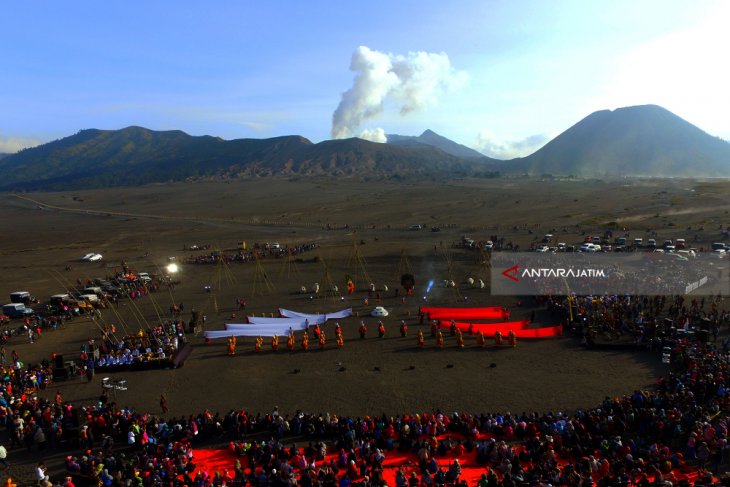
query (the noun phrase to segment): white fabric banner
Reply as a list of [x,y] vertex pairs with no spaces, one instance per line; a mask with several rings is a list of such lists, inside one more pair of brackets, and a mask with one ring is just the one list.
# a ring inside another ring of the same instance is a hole
[[235,331],[244,330],[263,329],[285,330],[302,331],[307,329],[306,321],[296,321],[296,322],[277,324],[225,324],[226,330],[231,330]]
[[248,316],[247,320],[249,324],[267,324],[284,325],[304,323],[307,319],[298,317],[292,318],[274,318],[262,317]]
[[277,336],[284,337],[288,336],[288,328],[286,329],[263,329],[241,330],[229,330],[207,331],[204,332],[204,337],[208,339],[212,339],[227,338],[232,336],[241,337],[270,337]]
[[345,309],[340,311],[324,314],[307,314],[281,308],[279,308],[280,315],[287,318],[299,318],[308,320],[309,325],[323,324],[330,319],[344,319],[352,316],[352,308]]

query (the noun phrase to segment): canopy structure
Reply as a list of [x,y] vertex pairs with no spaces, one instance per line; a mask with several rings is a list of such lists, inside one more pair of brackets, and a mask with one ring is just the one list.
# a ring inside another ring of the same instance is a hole
[[426,315],[431,319],[441,320],[442,319],[472,319],[476,320],[497,319],[507,320],[510,315],[510,311],[501,307],[495,306],[496,307],[468,308],[452,308],[430,307],[421,307],[420,312]]
[[352,316],[352,308],[348,308],[337,312],[321,314],[307,314],[281,308],[279,308],[279,313],[282,317],[289,318],[298,318],[307,320],[309,325],[322,324],[331,319],[344,319]]
[[[513,331],[525,330],[529,328],[529,320],[521,320],[523,321],[488,323],[477,323],[455,322],[456,327],[462,332],[468,333],[470,329],[474,334],[480,331],[486,336],[493,336],[498,331],[503,334]],[[440,320],[439,325],[441,329],[450,329],[451,325],[451,321],[447,320]]]

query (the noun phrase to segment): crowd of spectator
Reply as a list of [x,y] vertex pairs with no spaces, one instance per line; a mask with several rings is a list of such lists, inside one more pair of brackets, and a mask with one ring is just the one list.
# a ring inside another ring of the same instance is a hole
[[[44,366],[20,366],[3,382],[0,413],[11,438],[10,455],[15,447],[66,449],[66,475],[40,485],[72,486],[90,480],[93,485],[124,486],[170,485],[279,487],[384,486],[384,461],[390,456],[405,455],[414,459],[410,466],[406,461],[395,477],[396,487],[464,486],[459,458],[472,453],[485,471],[477,487],[528,485],[532,486],[691,485],[686,473],[695,485],[711,485],[714,477],[722,476],[730,458],[728,428],[730,420],[730,341],[713,339],[714,332],[699,334],[699,329],[730,328],[729,315],[718,298],[688,301],[682,298],[604,296],[597,298],[539,298],[540,303],[567,323],[587,344],[598,341],[593,329],[630,337],[628,343],[658,351],[671,350],[670,372],[656,380],[656,387],[609,399],[592,408],[570,412],[477,414],[430,412],[392,416],[352,417],[304,412],[256,414],[234,409],[224,414],[207,411],[186,417],[168,419],[117,406],[104,393],[94,405],[80,408],[62,400],[59,393],[52,402],[28,390],[28,376],[42,373]],[[226,441],[238,458],[228,469],[210,473],[197,466],[193,448]]]
[[231,263],[237,262],[242,263],[253,262],[257,259],[276,258],[299,255],[305,252],[313,250],[320,246],[316,243],[306,243],[291,245],[281,245],[273,246],[269,244],[260,244],[256,243],[252,248],[242,248],[232,253],[227,253],[219,251],[215,251],[199,255],[187,257],[184,262],[187,264],[215,264],[220,262]]

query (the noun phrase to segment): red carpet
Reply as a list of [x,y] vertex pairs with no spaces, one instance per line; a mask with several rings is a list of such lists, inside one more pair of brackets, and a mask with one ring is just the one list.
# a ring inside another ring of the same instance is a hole
[[[206,471],[212,476],[217,472],[223,474],[227,468],[233,477],[233,470],[237,456],[230,447],[224,450],[204,449],[195,449],[194,454],[194,461],[198,470]],[[402,468],[407,478],[414,471],[420,479],[417,457],[413,454],[392,451],[385,452],[386,458],[383,464],[383,476],[388,485],[394,486],[397,469]],[[480,478],[481,474],[487,472],[487,467],[476,464],[476,449],[469,453],[465,453],[458,457],[462,468],[461,480],[466,480],[469,486],[475,486]],[[680,469],[676,469],[670,474],[674,476],[674,482],[686,479],[691,483],[696,480],[698,476],[695,469],[687,467]],[[452,455],[436,457],[439,466],[446,472],[456,456]],[[337,463],[338,453],[334,452],[327,455],[324,461],[318,461],[317,465],[333,462]],[[251,472],[247,465],[247,457],[240,457],[241,463],[247,474]],[[570,463],[565,459],[560,459],[559,463],[563,465]],[[450,436],[455,439],[459,438],[459,434]],[[344,475],[344,469],[340,469],[340,475]],[[501,477],[499,473],[495,468],[495,472]],[[480,439],[487,436],[480,435]],[[443,440],[443,435],[438,438]],[[648,480],[653,481],[652,476]],[[599,478],[594,478],[595,482]]]
[[421,307],[420,312],[426,315],[431,319],[458,319],[462,320],[467,319],[481,320],[494,319],[508,319],[511,312],[500,307],[466,308],[451,308],[429,307]]
[[[515,331],[527,329],[530,323],[528,319],[521,321],[485,323],[454,322],[455,326],[463,333],[468,333],[471,327],[472,332],[475,334],[480,331],[486,336],[492,336],[498,331],[504,335],[506,335],[511,330]],[[451,320],[440,320],[439,323],[440,328],[445,329],[450,329],[451,325]]]

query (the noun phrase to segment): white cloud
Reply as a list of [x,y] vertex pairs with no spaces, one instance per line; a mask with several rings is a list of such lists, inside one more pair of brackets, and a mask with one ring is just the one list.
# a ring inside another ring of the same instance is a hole
[[487,131],[482,131],[477,135],[477,139],[475,145],[475,149],[484,154],[493,158],[505,160],[530,155],[547,143],[551,138],[544,134],[538,134],[530,136],[520,140],[510,140],[502,139]]
[[43,143],[41,140],[29,137],[8,137],[0,135],[0,153],[8,153],[10,154],[15,153],[22,149],[34,147]]
[[460,87],[467,79],[466,73],[454,69],[446,53],[410,52],[406,56],[380,52],[361,46],[353,52],[350,69],[356,73],[352,87],[342,94],[341,101],[333,114],[331,134],[333,138],[350,138],[365,121],[376,117],[382,113],[386,102],[395,104],[401,116],[419,110],[435,103],[442,94]]

